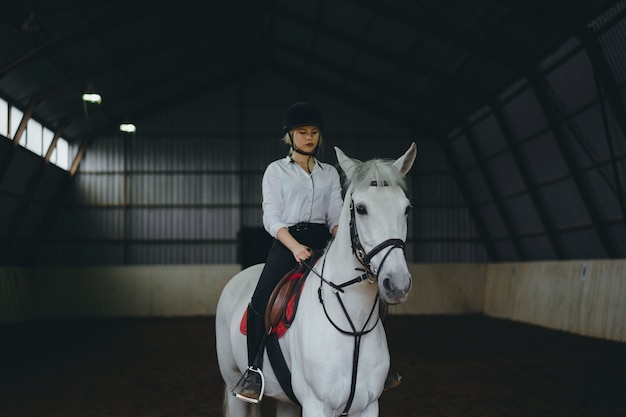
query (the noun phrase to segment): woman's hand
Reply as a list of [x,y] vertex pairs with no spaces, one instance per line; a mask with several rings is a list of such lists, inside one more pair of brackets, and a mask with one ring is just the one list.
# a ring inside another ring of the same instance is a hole
[[292,252],[295,259],[298,263],[301,263],[308,259],[312,256],[312,251],[310,248],[300,244],[294,249],[292,249]]
[[301,263],[308,259],[312,256],[312,249],[304,245],[299,242],[292,236],[287,228],[283,227],[277,233],[277,239],[286,247],[291,251],[293,255],[296,262]]

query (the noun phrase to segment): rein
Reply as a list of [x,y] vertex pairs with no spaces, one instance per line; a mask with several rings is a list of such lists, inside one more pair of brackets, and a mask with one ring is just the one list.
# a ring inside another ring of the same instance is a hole
[[[349,397],[345,407],[340,416],[346,417],[353,402],[356,391],[357,374],[360,351],[361,338],[375,329],[381,317],[378,317],[371,327],[367,328],[368,325],[379,301],[379,295],[377,291],[371,310],[362,328],[358,330],[353,322],[341,297],[340,293],[344,293],[344,288],[363,281],[371,274],[367,271],[355,278],[342,284],[336,284],[323,278],[323,273],[326,261],[326,256],[323,261],[322,270],[321,275],[305,262],[304,263],[308,269],[320,278],[320,285],[318,288],[318,298],[326,317],[333,327],[341,333],[347,335],[354,337],[353,361],[351,379],[351,385]],[[336,297],[350,326],[351,330],[347,330],[340,327],[331,317],[327,310],[322,293],[323,284],[326,284],[335,290]],[[373,284],[376,280],[369,282]]]
[[[340,416],[346,417],[353,402],[356,390],[358,363],[360,351],[361,338],[375,329],[380,319],[380,315],[371,326],[367,328],[379,302],[379,292],[377,291],[373,304],[366,321],[361,329],[357,329],[349,314],[340,294],[345,292],[344,288],[361,282],[367,279],[371,283],[375,283],[378,279],[378,273],[392,250],[398,248],[404,250],[405,242],[400,239],[388,239],[377,245],[368,252],[366,252],[360,241],[356,228],[355,211],[353,201],[350,205],[350,234],[353,253],[364,268],[356,268],[356,270],[364,272],[355,278],[340,284],[336,284],[323,277],[327,257],[324,257],[321,274],[307,263],[302,262],[308,269],[320,278],[320,284],[318,290],[318,299],[328,320],[334,328],[343,334],[354,337],[353,359],[350,394],[345,407]],[[326,284],[335,290],[336,297],[350,326],[350,330],[342,329],[330,316],[325,305],[322,292],[323,284]],[[379,271],[372,271],[371,264],[372,258],[386,248],[390,248],[379,265]]]

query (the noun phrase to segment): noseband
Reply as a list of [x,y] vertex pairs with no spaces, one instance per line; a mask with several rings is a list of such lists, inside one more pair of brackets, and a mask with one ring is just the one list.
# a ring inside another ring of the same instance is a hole
[[[359,261],[365,268],[366,272],[376,280],[378,279],[378,273],[382,268],[385,261],[393,249],[398,248],[404,250],[405,242],[400,239],[394,238],[386,240],[377,245],[368,252],[366,251],[361,243],[356,226],[356,220],[354,202],[352,201],[350,205],[350,224],[349,224],[351,240],[352,250]],[[373,257],[387,247],[392,247],[385,255],[379,266],[378,271],[373,271],[371,267],[371,261]]]

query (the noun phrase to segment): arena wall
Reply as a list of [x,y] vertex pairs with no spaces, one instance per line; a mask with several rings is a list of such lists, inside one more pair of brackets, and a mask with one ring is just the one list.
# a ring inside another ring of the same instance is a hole
[[[410,264],[414,285],[408,301],[390,309],[390,314],[407,315],[478,314],[518,321],[603,339],[626,341],[626,260],[581,260],[552,262],[473,264]],[[0,268],[0,322],[15,322],[40,318],[156,317],[193,316],[214,315],[218,297],[224,285],[241,267],[237,264],[219,265],[149,266],[63,268]]]
[[621,341],[626,341],[626,260],[581,260],[576,261],[490,264],[487,270],[485,285],[483,311],[485,315],[534,324],[588,336]]

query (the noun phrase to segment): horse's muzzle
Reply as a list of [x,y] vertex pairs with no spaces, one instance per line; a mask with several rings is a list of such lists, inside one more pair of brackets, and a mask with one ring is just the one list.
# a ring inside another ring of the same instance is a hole
[[406,274],[405,278],[396,276],[392,277],[383,277],[381,281],[380,276],[379,278],[380,283],[379,288],[380,296],[386,303],[391,305],[398,304],[405,301],[407,298],[412,286],[412,278],[410,274]]

